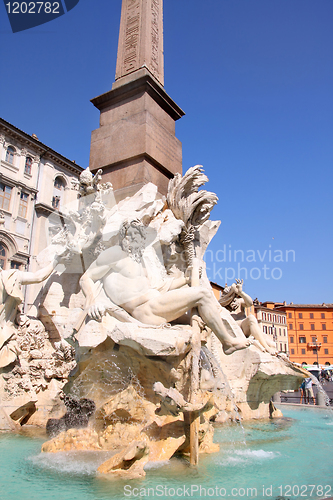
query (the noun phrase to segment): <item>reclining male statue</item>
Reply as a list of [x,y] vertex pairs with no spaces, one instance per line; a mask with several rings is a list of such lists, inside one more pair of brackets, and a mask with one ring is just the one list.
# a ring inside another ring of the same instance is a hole
[[[160,287],[153,288],[150,283],[144,261],[142,257],[143,253],[146,229],[140,221],[134,220],[123,224],[120,230],[120,243],[103,251],[82,276],[79,283],[86,298],[86,306],[87,314],[96,321],[101,321],[103,315],[113,310],[115,305],[120,307],[141,323],[158,326],[176,320],[192,308],[197,307],[200,315],[209,328],[213,331],[221,342],[225,353],[230,354],[237,350],[251,346],[252,340],[245,337],[232,337],[226,330],[220,316],[220,307],[212,291],[203,287],[188,287],[189,278],[183,276],[163,282]],[[100,279],[107,299],[103,301],[96,300],[96,283]]]

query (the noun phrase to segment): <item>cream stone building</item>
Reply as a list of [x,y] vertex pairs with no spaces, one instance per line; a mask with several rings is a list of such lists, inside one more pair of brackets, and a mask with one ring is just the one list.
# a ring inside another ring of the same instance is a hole
[[[31,136],[4,120],[0,118],[0,258],[0,266],[5,269],[10,268],[35,271],[38,267],[37,256],[49,243],[51,235],[55,233],[66,221],[62,210],[65,205],[76,205],[78,196],[77,185],[79,176],[83,169],[49,147],[40,142],[35,134]],[[26,304],[32,303],[33,297],[26,296]],[[36,288],[31,294],[36,295]]]
[[275,303],[271,302],[262,302],[254,301],[255,313],[259,324],[264,332],[272,337],[272,340],[276,343],[278,351],[286,353],[289,357],[288,333],[286,317],[286,313],[283,311],[278,311],[274,310]]

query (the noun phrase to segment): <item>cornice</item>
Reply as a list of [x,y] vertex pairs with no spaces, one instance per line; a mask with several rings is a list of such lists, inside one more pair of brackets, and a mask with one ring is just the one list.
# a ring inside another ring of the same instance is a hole
[[24,183],[20,181],[15,181],[11,178],[0,172],[0,181],[5,183],[11,187],[17,187],[28,191],[37,195],[38,191],[36,188],[29,186]]
[[27,134],[5,120],[0,117],[0,136],[6,134],[10,137],[17,141],[22,145],[20,149],[24,149],[24,145],[29,146],[35,151],[34,155],[36,156],[49,158],[58,164],[63,166],[70,171],[79,176],[84,169],[70,160],[55,151],[44,144],[38,140]]
[[61,215],[59,211],[57,211],[50,206],[44,203],[40,202],[39,202],[35,204],[35,208],[36,212],[43,214],[48,216],[54,213],[59,213],[59,215]]
[[101,111],[110,106],[144,93],[148,93],[175,121],[181,118],[185,113],[171,98],[159,84],[148,74],[146,74],[141,77],[111,90],[91,100],[94,106]]
[[68,217],[63,213],[60,211],[55,209],[49,205],[46,204],[42,202],[39,202],[35,204],[35,208],[36,212],[47,216],[54,215],[56,215],[65,220],[69,221]]

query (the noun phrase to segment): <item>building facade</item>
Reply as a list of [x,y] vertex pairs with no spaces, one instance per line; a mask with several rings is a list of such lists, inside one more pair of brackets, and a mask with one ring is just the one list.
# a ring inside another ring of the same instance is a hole
[[262,302],[255,301],[254,306],[258,323],[264,333],[269,335],[276,344],[279,352],[282,352],[289,356],[289,352],[288,333],[286,313],[284,310],[276,311],[274,302]]
[[77,185],[79,176],[83,169],[39,141],[36,135],[29,135],[4,120],[0,118],[0,264],[3,269],[18,269],[34,271],[38,268],[37,256],[50,242],[50,235],[54,234],[64,222],[62,210],[65,205],[77,204]]
[[287,317],[287,322],[289,338],[290,360],[299,363],[329,365],[333,363],[333,304],[284,304],[275,304],[274,312],[281,314],[283,311]]
[[220,299],[224,289],[222,286],[214,282],[210,282],[215,298],[218,300]]

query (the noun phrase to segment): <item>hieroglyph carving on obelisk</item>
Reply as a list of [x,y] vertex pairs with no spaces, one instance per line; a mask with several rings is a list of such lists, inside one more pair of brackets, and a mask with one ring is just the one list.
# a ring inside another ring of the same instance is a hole
[[116,72],[116,80],[140,69],[144,67],[154,76],[161,85],[164,85],[163,33],[163,0],[122,0],[122,6],[118,48]]

